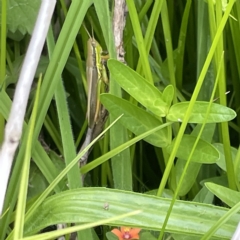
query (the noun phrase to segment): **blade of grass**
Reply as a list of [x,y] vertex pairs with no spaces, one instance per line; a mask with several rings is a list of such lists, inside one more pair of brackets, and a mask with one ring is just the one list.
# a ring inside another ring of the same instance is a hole
[[[57,169],[49,158],[46,152],[38,141],[35,145],[32,154],[32,156],[35,162],[49,183],[51,183],[55,177],[58,173]],[[9,114],[11,107],[11,101],[6,92],[1,92],[0,95],[0,110],[6,120],[8,119]],[[28,124],[24,123],[23,130],[23,132],[27,131],[27,125]],[[55,189],[55,192],[60,192],[60,189],[57,185]]]
[[[226,162],[227,172],[228,183],[230,188],[234,190],[238,189],[237,188],[236,186],[235,179],[234,169],[231,152],[230,136],[229,131],[228,122],[224,122],[220,124],[221,131],[223,144],[224,146],[224,150]],[[219,103],[222,105],[227,106],[226,87],[227,84],[225,74],[225,70],[223,67],[221,78],[220,78],[218,87]],[[218,10],[216,11],[218,15],[217,16],[221,15],[222,9],[221,2],[216,1],[216,7]],[[221,51],[223,51],[223,36],[217,49],[218,53],[218,57],[219,56]],[[217,18],[217,23],[220,24],[220,17]],[[216,68],[220,65],[219,61],[218,59]]]
[[[177,185],[177,187],[175,191],[168,211],[166,216],[162,227],[161,232],[158,239],[160,240],[163,238],[164,232],[166,227],[171,213],[175,202],[177,198],[179,191],[180,190],[186,173],[192,157],[196,147],[199,141],[205,126],[207,122],[207,116],[209,115],[211,107],[218,84],[221,72],[223,65],[221,64],[220,63],[219,67],[215,83],[209,103],[209,104],[206,111],[206,117],[202,125],[197,137],[185,166],[180,179]],[[222,63],[223,61],[223,55],[222,53],[221,62]]]
[[[51,193],[54,188],[69,171],[75,165],[76,165],[79,160],[93,145],[97,140],[103,136],[103,135],[112,125],[116,123],[121,116],[118,118],[104,131],[94,140],[85,148],[67,165],[65,169],[61,171],[61,172],[53,181],[48,187],[39,197],[32,205],[28,210],[25,216],[25,222],[29,221],[28,220],[34,212],[40,205],[49,194]],[[8,240],[12,239],[12,234],[13,236],[14,232],[13,230],[9,235],[7,239]]]
[[51,239],[62,236],[62,235],[86,229],[100,225],[111,223],[117,220],[141,213],[141,210],[138,210],[123,214],[121,214],[121,215],[106,219],[105,219],[91,223],[84,224],[80,226],[68,227],[70,228],[63,229],[42,234],[29,237],[27,237],[19,239],[20,240],[44,240]]
[[[0,87],[5,90],[5,84],[4,84],[6,72],[6,48],[7,30],[7,13],[7,0],[3,0],[1,6],[1,22],[0,20],[1,26],[1,31],[0,38],[1,43],[0,47],[1,51],[0,58]],[[1,114],[0,116],[0,144],[2,143],[4,135],[4,129],[5,121],[3,116]]]
[[[76,158],[76,152],[72,131],[67,104],[66,94],[64,89],[63,82],[59,80],[59,83],[56,89],[55,94],[56,105],[57,109],[58,117],[60,128],[63,150],[64,158],[66,165],[70,163],[72,159]],[[68,174],[68,178],[69,188],[71,189],[76,188],[81,186],[81,179],[79,175],[79,173],[78,164],[71,169]],[[48,42],[48,50],[50,59],[50,61],[52,56],[55,45],[54,40],[53,33],[50,29],[49,33]],[[80,179],[77,182],[76,179]]]
[[[62,80],[61,82],[60,80],[55,92],[55,97],[58,116],[59,123],[63,148],[63,152],[65,163],[66,165],[70,164],[72,160],[76,157],[76,151],[72,131],[67,104],[67,99]],[[79,173],[78,163],[77,162],[73,168],[67,173],[69,190],[70,189],[78,188],[82,186],[81,177]],[[52,56],[53,52],[55,46],[53,33],[50,28],[48,39],[48,49],[50,60]],[[87,239],[91,240],[92,238],[91,230],[87,229],[78,233],[78,239]]]
[[[229,47],[229,53],[230,69],[233,86],[234,89],[240,89],[240,84],[239,80],[240,72],[240,54],[238,50],[238,42],[240,42],[240,35],[238,34],[240,29],[239,27],[239,23],[234,20],[231,17],[229,20],[229,27],[228,31],[226,35],[227,44]],[[240,5],[239,2],[236,2],[233,9],[233,14],[238,20],[239,18],[238,10],[237,12],[236,9],[240,9]],[[240,106],[240,94],[235,94],[234,97],[234,102],[235,106]],[[240,126],[240,116],[238,113],[237,116],[237,125]],[[239,134],[239,130],[237,130],[238,132]]]
[[94,4],[99,21],[106,45],[111,58],[116,58],[116,52],[114,46],[114,38],[112,29],[111,14],[109,10],[109,2],[107,1],[102,1],[94,0]]
[[[234,190],[236,190],[236,188],[234,170],[231,152],[230,145],[229,133],[228,124],[227,122],[224,122],[220,124],[220,128],[222,140],[224,148],[225,157],[226,161],[227,173],[229,187]],[[220,1],[216,1],[215,8],[214,10],[213,2],[212,1],[208,1],[209,10],[209,14],[210,32],[213,40],[215,34],[216,34],[217,27],[220,23],[222,18],[222,2]],[[226,106],[227,106],[226,95],[226,88],[225,67],[223,62],[220,63],[224,65],[221,68],[221,72],[219,82],[218,91],[219,101],[221,105]],[[221,52],[223,52],[223,36],[221,36],[220,40],[216,48],[216,51],[214,57],[214,61],[215,69],[219,69],[220,60]]]
[[189,106],[187,110],[181,126],[176,139],[176,144],[172,151],[167,164],[163,177],[158,190],[157,196],[161,196],[166,185],[170,171],[171,171],[178,147],[180,143],[182,137],[192,110],[200,90],[209,66],[210,64],[220,38],[225,25],[227,21],[234,3],[235,3],[235,0],[230,0],[227,8],[222,19],[215,36],[211,47],[201,72],[196,86],[190,102]]
[[183,73],[184,57],[184,53],[186,41],[187,31],[189,19],[189,16],[192,3],[192,0],[188,0],[185,7],[181,25],[179,37],[178,42],[177,53],[177,57],[175,62],[176,66],[176,74],[175,72],[176,80],[176,86],[179,88],[177,89],[182,89],[182,81]]
[[[47,111],[55,90],[68,57],[73,45],[76,36],[85,15],[89,6],[93,3],[91,0],[85,1],[73,1],[70,7],[67,17],[65,21],[54,50],[52,59],[46,71],[41,90],[39,104],[41,107],[38,118],[37,117],[33,138],[33,142],[37,138],[43,123]],[[24,133],[22,141],[22,146],[17,157],[16,161],[8,187],[7,194],[5,200],[5,209],[9,206],[10,202],[13,207],[16,201],[18,185],[18,180],[19,172],[21,168],[23,156],[25,149],[23,146],[26,145],[27,136]],[[6,215],[8,216],[12,214],[13,209],[11,208]]]
[[78,154],[77,155],[66,167],[54,180],[49,186],[41,195],[37,200],[31,207],[27,212],[25,220],[27,221],[31,216],[34,212],[34,211],[43,201],[51,192],[58,183],[69,171],[79,160],[93,145],[99,138],[101,138],[108,129],[116,123],[121,116],[118,118],[95,139],[85,148],[84,147],[83,151]]
[[[209,51],[210,45],[210,36],[208,11],[207,7],[207,3],[203,1],[197,1],[195,3],[198,10],[197,19],[197,54],[196,58],[197,62],[197,69],[196,74],[198,78],[199,76],[202,68],[204,64],[206,58]],[[198,98],[198,100],[208,100],[210,97],[214,82],[213,64],[211,64],[207,73],[206,74],[205,79],[202,85]]]
[[[158,0],[160,1],[155,1],[154,4],[149,21],[147,27],[146,33],[144,39],[145,50],[147,54],[149,53],[152,43],[154,38],[153,38],[161,11],[162,10],[163,0]],[[139,72],[142,71],[142,67],[144,70],[143,64],[142,66],[142,61],[140,58],[137,65],[137,70],[135,71]],[[141,13],[140,11],[139,17],[139,21],[141,21]]]
[[86,173],[95,168],[109,159],[120,152],[129,147],[135,143],[149,135],[154,132],[165,127],[172,125],[172,123],[166,123],[161,125],[138,136],[128,141],[112,150],[100,157],[89,163],[83,167],[81,169],[82,174]]
[[132,23],[133,29],[137,44],[139,52],[141,63],[143,67],[143,70],[145,78],[148,79],[149,82],[153,84],[153,79],[149,63],[148,58],[148,54],[145,48],[145,46],[143,37],[137,12],[134,2],[135,1],[127,0],[126,0],[129,12],[130,18]]
[[40,89],[42,80],[42,76],[41,74],[38,83],[35,101],[33,108],[32,114],[29,125],[29,129],[27,143],[27,147],[25,153],[23,165],[21,175],[20,182],[20,186],[18,200],[16,212],[15,223],[15,228],[13,239],[16,240],[23,237],[24,223],[24,218],[26,206],[27,194],[30,166],[31,158],[32,144],[32,140],[34,129],[34,127],[37,115],[38,106]]
[[[174,89],[176,88],[175,69],[174,61],[173,57],[173,53],[172,42],[170,25],[169,20],[168,9],[167,5],[166,0],[164,0],[163,3],[161,15],[162,23],[163,27],[164,37],[166,48],[167,53],[168,69],[170,77],[170,85],[171,83],[174,87]],[[177,103],[176,94],[174,94],[173,102],[176,103]]]
[[52,138],[57,147],[61,154],[63,154],[62,144],[60,135],[58,131],[58,130],[54,124],[51,120],[49,116],[50,115],[46,115],[46,117],[44,121],[44,126],[48,131],[48,132]]

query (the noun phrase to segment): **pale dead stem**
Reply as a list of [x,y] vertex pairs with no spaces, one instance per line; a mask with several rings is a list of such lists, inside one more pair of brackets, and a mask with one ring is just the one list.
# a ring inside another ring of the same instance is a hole
[[114,12],[113,19],[113,31],[115,46],[117,54],[117,59],[122,62],[125,62],[124,57],[125,52],[123,46],[123,32],[125,27],[126,19],[126,15],[127,11],[126,2],[125,0],[115,0]]
[[0,152],[0,180],[1,184],[0,193],[0,215],[2,213],[5,195],[15,152],[20,140],[22,134],[22,130],[27,103],[31,87],[42,50],[47,34],[52,16],[56,1],[42,0],[41,5],[37,19],[29,46],[25,57],[18,82],[16,88],[10,113],[5,129],[5,134],[3,143]]

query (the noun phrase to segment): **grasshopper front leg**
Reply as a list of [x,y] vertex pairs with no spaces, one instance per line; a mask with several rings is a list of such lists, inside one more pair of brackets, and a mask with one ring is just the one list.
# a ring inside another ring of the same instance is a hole
[[94,119],[95,123],[99,123],[98,122],[101,117],[102,110],[102,106],[100,102],[100,94],[108,91],[108,80],[106,70],[104,65],[102,65],[101,72],[101,77],[98,81],[98,86],[97,90],[98,88],[97,104],[96,111]]

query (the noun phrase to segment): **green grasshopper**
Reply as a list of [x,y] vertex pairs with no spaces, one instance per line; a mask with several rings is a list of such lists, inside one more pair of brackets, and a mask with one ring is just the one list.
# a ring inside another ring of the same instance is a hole
[[[103,53],[102,48],[99,43],[95,40],[94,35],[92,38],[86,28],[86,32],[87,32],[89,36],[89,39],[87,43],[87,55],[86,72],[87,76],[88,94],[88,102],[87,113],[88,125],[91,130],[98,121],[101,113],[101,105],[99,99],[99,95],[102,90],[104,91],[107,85],[108,85],[108,81],[106,72],[105,63],[108,58],[108,55],[104,56]],[[103,82],[105,83],[103,86]]]

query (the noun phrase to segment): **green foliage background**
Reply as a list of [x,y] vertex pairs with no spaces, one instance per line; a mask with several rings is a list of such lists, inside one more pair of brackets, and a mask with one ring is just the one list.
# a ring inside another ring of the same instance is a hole
[[[231,239],[239,220],[240,179],[239,128],[239,113],[240,100],[239,91],[240,59],[239,45],[240,39],[240,2],[232,0],[226,1],[201,0],[197,1],[187,0],[146,0],[126,1],[128,9],[123,42],[127,66],[117,61],[112,28],[114,1],[85,0],[73,1],[69,7],[62,1],[58,1],[47,39],[36,74],[36,82],[40,73],[44,74],[39,96],[38,110],[35,123],[29,121],[32,111],[37,87],[36,83],[32,87],[21,144],[17,153],[11,176],[5,201],[5,211],[0,221],[0,239],[51,239],[64,234],[51,232],[44,235],[35,235],[47,227],[59,223],[79,223],[74,231],[86,229],[77,233],[81,239],[114,239],[109,232],[112,226],[129,226],[142,228],[140,239]],[[40,1],[29,1],[17,0],[9,2],[2,0],[0,4],[2,34],[6,26],[6,35],[1,34],[0,95],[0,131],[2,140],[4,131],[4,120],[8,118],[14,91],[39,6]],[[83,152],[77,155],[86,133],[87,124],[85,119],[87,106],[86,85],[86,61],[88,36],[82,23],[89,29],[93,28],[94,36],[109,54],[108,68],[110,75],[109,92],[101,95],[101,102],[108,110],[110,115],[106,127],[113,124],[100,140],[95,143],[87,164],[79,170],[77,163]],[[26,209],[26,214],[16,214],[16,201],[22,193],[19,179],[29,175]],[[25,162],[31,159],[24,159],[26,149],[30,152],[32,148],[30,173],[24,172],[22,167]],[[23,238],[20,233],[14,233],[14,227],[19,221],[24,222]],[[141,210],[139,214],[119,219],[109,219],[136,210]],[[32,142],[28,143],[30,124],[34,124],[32,131]],[[86,174],[83,186],[81,174]],[[101,228],[91,228],[100,224]],[[115,124],[114,119],[121,117]]]

